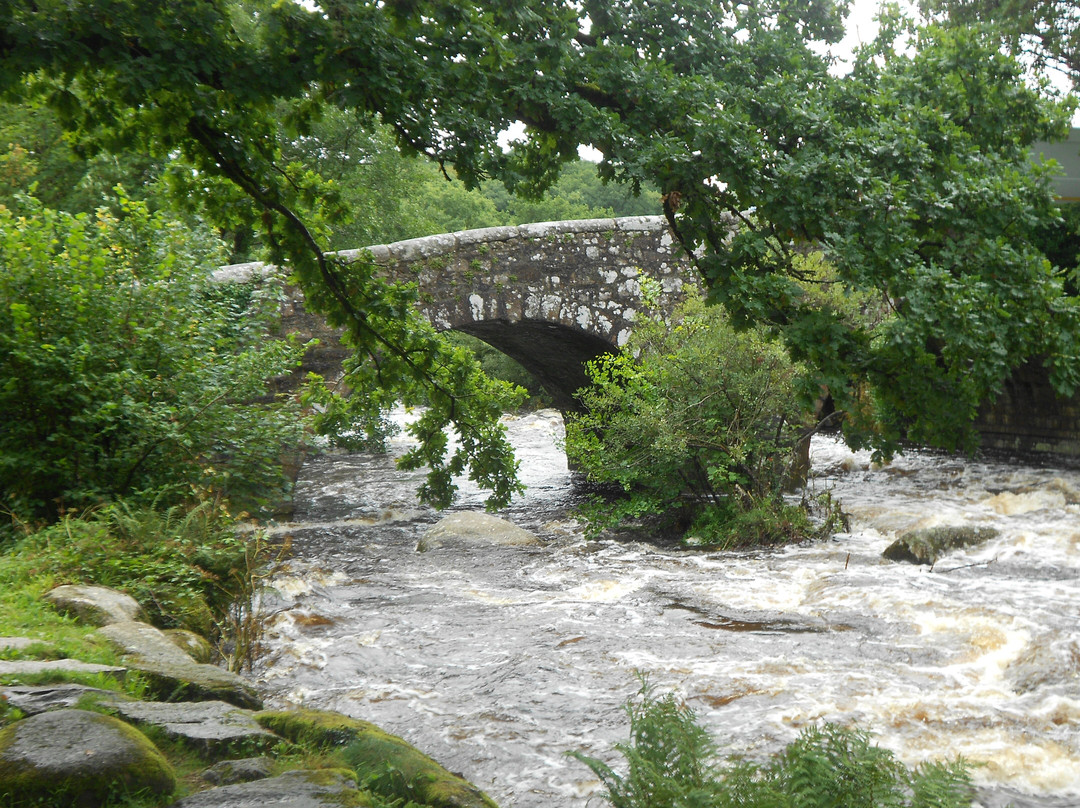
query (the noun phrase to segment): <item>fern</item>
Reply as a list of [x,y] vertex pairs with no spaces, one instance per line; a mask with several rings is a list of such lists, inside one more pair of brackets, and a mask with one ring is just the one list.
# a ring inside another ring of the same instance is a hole
[[808,728],[781,753],[766,763],[734,761],[722,766],[717,760],[717,745],[697,722],[693,710],[677,702],[671,694],[657,698],[643,678],[638,702],[630,701],[625,708],[630,718],[630,742],[615,745],[627,763],[623,775],[606,763],[576,752],[569,754],[587,765],[605,786],[607,799],[614,808],[970,808],[973,795],[968,767],[962,759],[924,764],[912,772],[888,751],[872,744],[868,733],[831,724]]

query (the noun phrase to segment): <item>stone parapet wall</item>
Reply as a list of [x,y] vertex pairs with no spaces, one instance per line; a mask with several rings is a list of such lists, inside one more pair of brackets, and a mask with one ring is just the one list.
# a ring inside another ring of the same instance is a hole
[[[678,248],[663,217],[631,217],[543,223],[480,229],[431,236],[339,253],[347,258],[371,257],[392,280],[418,284],[419,307],[439,329],[457,329],[481,338],[521,363],[545,386],[563,411],[578,408],[572,393],[586,382],[583,363],[626,342],[636,317],[648,306],[641,292],[651,278],[657,294],[647,302],[661,312],[670,311],[698,278]],[[989,453],[1080,465],[1080,398],[1063,400],[1055,396],[1044,371],[1036,364],[1018,369],[994,404],[983,408],[976,423]],[[310,371],[335,380],[346,355],[337,332],[328,328],[322,319],[307,312],[300,290],[285,286],[282,305],[282,331],[320,340],[318,348],[309,352],[301,368],[278,387],[288,390]],[[223,281],[270,275],[262,263],[226,266],[216,274]]]
[[[598,336],[615,345],[625,344],[634,318],[643,305],[641,279],[647,275],[658,283],[657,309],[668,311],[681,296],[692,273],[685,259],[676,256],[677,248],[663,217],[653,216],[540,223],[464,231],[369,247],[365,250],[396,281],[418,283],[421,307],[439,329],[459,329],[471,323],[498,320],[510,323],[528,320],[554,322]],[[356,258],[365,251],[344,251],[341,255]]]

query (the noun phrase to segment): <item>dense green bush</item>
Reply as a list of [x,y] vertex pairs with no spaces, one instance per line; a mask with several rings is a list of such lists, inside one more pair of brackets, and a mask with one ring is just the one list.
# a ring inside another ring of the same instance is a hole
[[290,343],[264,339],[269,318],[277,314],[277,304],[242,286],[213,285],[209,274],[222,258],[217,242],[121,196],[119,217],[102,209],[94,215],[54,212],[23,196],[16,210],[0,205],[0,420],[0,506],[24,521],[51,520],[64,512],[123,496],[166,504],[220,494],[244,509],[265,506],[280,496],[284,482],[281,448],[297,443],[303,426],[290,404],[251,404],[266,393],[266,381],[295,363],[303,349]]
[[629,344],[618,354],[601,358],[590,366],[591,385],[579,394],[588,411],[568,420],[566,446],[569,460],[593,482],[618,485],[626,496],[597,498],[583,511],[594,531],[628,520],[655,514],[679,520],[688,537],[719,546],[799,540],[818,532],[805,509],[785,503],[782,493],[792,474],[797,451],[807,436],[803,370],[789,359],[783,348],[760,331],[736,331],[720,306],[707,307],[699,300],[692,300],[676,311],[670,321],[638,319]]
[[725,766],[718,761],[716,743],[697,722],[693,711],[668,695],[657,699],[645,684],[639,702],[629,702],[630,742],[615,746],[626,760],[626,772],[621,774],[600,760],[577,753],[571,755],[586,764],[604,784],[607,799],[614,808],[964,808],[971,805],[973,795],[967,765],[961,760],[929,763],[910,771],[888,751],[873,745],[867,733],[830,724],[807,728],[782,753],[764,764],[738,760]]

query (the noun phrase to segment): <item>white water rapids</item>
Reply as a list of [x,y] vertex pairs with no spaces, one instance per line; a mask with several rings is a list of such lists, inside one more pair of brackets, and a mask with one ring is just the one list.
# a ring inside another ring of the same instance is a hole
[[[642,543],[586,542],[571,512],[576,496],[556,441],[562,430],[558,413],[545,411],[507,420],[530,493],[503,515],[543,538],[542,547],[416,552],[417,540],[441,515],[415,504],[418,475],[397,472],[388,457],[329,453],[312,459],[301,471],[291,532],[295,557],[275,580],[268,654],[257,671],[271,702],[332,709],[383,725],[481,787],[504,808],[580,808],[602,805],[592,773],[564,753],[575,749],[617,763],[610,746],[628,735],[622,703],[638,689],[635,671],[686,700],[729,753],[760,757],[779,749],[808,724],[824,720],[862,727],[908,764],[961,754],[974,764],[981,806],[1080,806],[1080,584],[1080,472],[981,462],[913,453],[880,468],[829,438],[814,438],[812,489],[831,490],[851,516],[852,530],[824,542],[753,553],[694,552]],[[998,539],[942,558],[933,569],[885,561],[880,554],[899,533],[915,528],[958,523],[998,527]],[[467,491],[458,509],[480,509],[481,493]]]

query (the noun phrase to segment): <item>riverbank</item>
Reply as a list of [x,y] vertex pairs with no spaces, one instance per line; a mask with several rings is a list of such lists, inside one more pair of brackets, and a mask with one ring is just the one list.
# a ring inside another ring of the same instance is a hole
[[394,806],[397,799],[432,808],[493,808],[490,799],[414,747],[368,723],[325,711],[266,711],[257,684],[237,672],[258,653],[260,625],[256,592],[283,552],[258,533],[237,533],[235,522],[208,507],[161,513],[114,505],[11,540],[0,555],[0,804],[6,808],[34,805],[125,806],[144,808],[266,804],[266,794],[292,795],[304,805]]
[[432,808],[495,808],[495,804],[477,789],[401,739],[369,723],[321,710],[268,711],[251,681],[206,662],[209,646],[205,639],[186,631],[163,632],[142,621],[143,610],[135,600],[115,590],[89,586],[62,586],[45,592],[41,599],[79,629],[87,629],[83,651],[72,654],[72,637],[53,636],[44,625],[22,637],[0,637],[0,803],[4,805],[169,806],[176,808],[226,808],[269,804],[390,807],[400,800]]

